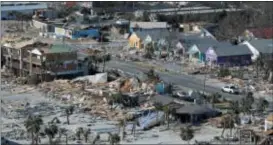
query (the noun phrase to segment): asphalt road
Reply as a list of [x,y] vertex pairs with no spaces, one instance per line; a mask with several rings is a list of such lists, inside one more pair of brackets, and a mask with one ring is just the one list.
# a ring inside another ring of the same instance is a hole
[[[193,77],[193,76],[186,75],[180,74],[172,74],[165,72],[157,72],[157,73],[163,81],[175,84],[176,85],[182,86],[184,87],[191,88],[194,90],[204,90],[204,81]],[[127,62],[121,61],[113,60],[111,61],[106,63],[106,67],[109,68],[121,69],[120,70],[133,74],[136,74],[142,72],[146,72],[150,69],[146,68],[145,68],[133,63],[134,62]],[[227,99],[234,100],[238,100],[242,98],[244,96],[240,95],[236,95],[224,93],[221,92],[220,88],[218,88],[206,85],[205,90],[205,92],[211,93],[215,93],[217,92]]]
[[[198,79],[193,76],[180,74],[173,74],[165,72],[157,72],[157,73],[163,81],[171,83],[188,88],[190,88],[194,90],[198,90],[200,91],[204,90],[204,80],[202,80]],[[106,63],[106,68],[119,69],[123,71],[131,74],[135,74],[149,71],[149,68],[145,68],[136,64],[135,64],[132,62],[128,62],[116,60],[110,60],[112,61]],[[217,92],[227,99],[234,100],[239,100],[244,96],[240,95],[236,95],[224,93],[221,92],[220,87],[219,88],[211,86],[206,85],[205,90],[205,92],[210,93],[215,93]],[[72,48],[79,49],[86,47],[87,46],[81,45],[77,45],[69,43],[68,43]]]

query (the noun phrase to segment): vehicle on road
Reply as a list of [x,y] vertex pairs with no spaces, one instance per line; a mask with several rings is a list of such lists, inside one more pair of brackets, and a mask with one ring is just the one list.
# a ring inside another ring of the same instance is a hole
[[227,86],[222,87],[221,91],[224,92],[234,94],[239,94],[240,91],[239,90],[238,86],[231,84],[229,85],[225,85]]

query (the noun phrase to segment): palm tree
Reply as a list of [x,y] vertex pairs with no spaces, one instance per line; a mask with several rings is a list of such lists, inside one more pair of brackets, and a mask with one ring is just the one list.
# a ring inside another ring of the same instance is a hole
[[[101,71],[105,72],[105,69],[106,61],[110,61],[111,59],[111,55],[107,54],[106,54],[104,55],[103,56],[103,70]],[[106,51],[105,49],[104,51]]]
[[98,57],[97,59],[96,55],[92,55],[88,57],[90,58],[87,59],[88,63],[88,67],[90,71],[91,70],[90,72],[93,72],[91,73],[96,72],[97,68]]
[[14,16],[14,12],[16,11],[12,11],[8,13],[8,14],[9,19],[8,17],[9,21],[11,18],[9,18]]
[[154,105],[155,109],[157,112],[157,121],[158,119],[158,115],[159,111],[162,111],[163,110],[163,106],[162,103],[158,102],[155,102]]
[[109,135],[109,140],[111,145],[117,145],[120,141],[120,136],[118,134],[114,134],[108,133]]
[[[133,122],[133,126],[131,131],[131,135],[132,133],[134,137],[135,136],[136,128],[136,126],[139,126],[139,123],[138,118],[135,118]],[[124,132],[125,134],[125,131]],[[124,138],[123,137],[123,139],[124,139]]]
[[66,145],[68,144],[68,140],[67,129],[63,128],[60,128],[59,131],[59,137],[61,140],[62,135],[65,135],[66,139]]
[[74,16],[70,16],[68,19],[67,23],[70,23],[76,21],[76,17]]
[[246,97],[242,98],[240,104],[241,102],[241,107],[240,107],[242,111],[242,112],[246,114],[246,113],[250,113],[251,107],[252,109],[252,104],[254,103],[254,99],[252,94],[253,93],[249,92]]
[[49,140],[49,144],[52,144],[53,143],[52,140],[58,132],[58,127],[54,124],[49,124],[49,126],[45,128],[45,134],[48,136]]
[[32,16],[30,15],[24,15],[24,19],[23,20],[27,22],[26,26],[26,30],[30,29],[29,28],[29,23],[32,19]]
[[73,114],[74,110],[74,106],[71,106],[67,108],[66,107],[65,111],[67,119],[68,126],[70,123],[69,116]]
[[173,92],[173,88],[174,88],[173,84],[169,83],[171,84],[168,84],[166,88],[168,90],[166,91],[168,94],[172,94]]
[[188,145],[190,141],[194,136],[194,133],[193,129],[189,126],[188,126],[184,128],[181,128],[180,132],[180,136],[182,140],[187,141],[188,141]]
[[167,121],[167,129],[169,129],[170,117],[169,119],[170,113],[170,109],[168,105],[164,106],[163,105],[163,109],[165,116],[165,121]]
[[76,132],[77,139],[80,140],[81,140],[81,133],[82,135],[84,131],[82,127],[79,127]]
[[257,110],[260,112],[264,112],[266,108],[267,108],[269,104],[268,101],[262,98],[259,98],[258,102],[257,103]]
[[95,143],[100,140],[100,136],[101,135],[97,134],[92,143],[93,145],[97,144]]
[[89,129],[85,129],[83,132],[84,137],[85,141],[85,143],[87,143],[89,134],[91,133],[91,130]]
[[261,70],[262,69],[264,65],[264,61],[262,57],[260,55],[255,62],[256,70],[256,77],[259,78],[259,72],[258,74],[259,70]]
[[224,133],[227,128],[231,128],[231,131],[229,132],[232,132],[232,128],[234,127],[234,120],[232,114],[231,113],[229,114],[228,115],[223,117],[222,124],[223,129],[221,135],[222,138],[224,134]]
[[121,92],[117,92],[119,93],[114,94],[111,96],[114,103],[122,103],[122,99],[123,97]]
[[249,103],[252,104],[254,103],[254,99],[253,94],[252,92],[248,92],[246,98]]
[[153,81],[154,80],[158,80],[159,78],[157,74],[155,73],[154,69],[150,69],[146,74],[150,81],[151,79]]
[[120,135],[120,131],[122,127],[122,139],[126,138],[125,137],[125,132],[126,120],[125,119],[121,119],[120,121],[119,119],[119,125],[118,123],[119,127],[119,133]]
[[218,92],[216,93],[214,93],[210,96],[209,101],[212,105],[214,108],[215,103],[218,103],[218,100],[221,96]]
[[230,103],[230,107],[231,109],[233,114],[239,114],[240,113],[239,102],[237,101],[233,101]]
[[43,121],[41,117],[42,116],[29,116],[27,120],[24,123],[25,129],[26,127],[27,132],[31,134],[32,142],[33,145],[34,143],[34,139],[36,142],[37,145],[38,143],[38,138],[39,132],[41,128],[42,123],[43,125]]

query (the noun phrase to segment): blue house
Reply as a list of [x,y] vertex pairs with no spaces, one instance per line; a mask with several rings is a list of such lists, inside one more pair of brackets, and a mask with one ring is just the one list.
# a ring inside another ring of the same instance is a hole
[[67,37],[71,39],[77,39],[83,37],[95,38],[95,39],[100,37],[100,35],[99,28],[95,27],[90,28],[90,26],[88,25],[83,25],[71,24],[67,26],[64,26],[66,24],[62,24],[64,25],[62,26],[55,26],[55,35],[58,37]]

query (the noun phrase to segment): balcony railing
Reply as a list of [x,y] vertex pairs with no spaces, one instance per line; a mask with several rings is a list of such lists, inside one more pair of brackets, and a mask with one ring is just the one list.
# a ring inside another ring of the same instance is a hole
[[39,65],[43,64],[42,63],[41,60],[36,57],[32,57],[30,61],[30,58],[28,57],[24,58],[23,57],[23,61],[34,64]]

